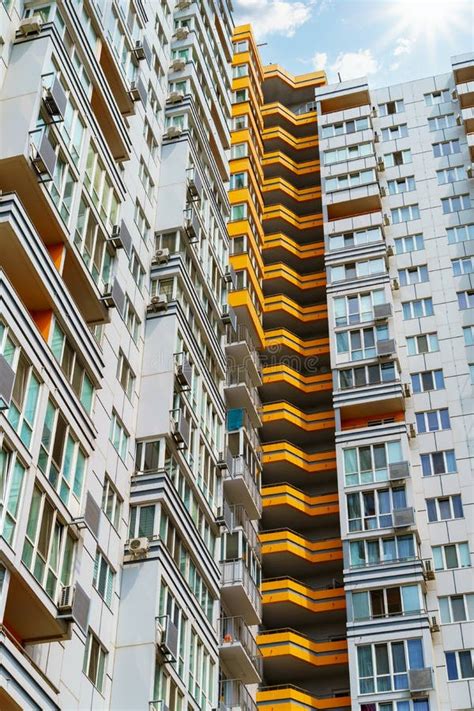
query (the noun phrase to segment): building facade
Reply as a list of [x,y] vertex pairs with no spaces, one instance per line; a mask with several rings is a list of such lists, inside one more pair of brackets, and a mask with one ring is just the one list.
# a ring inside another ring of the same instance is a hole
[[448,75],[373,92],[364,81],[327,86],[323,71],[294,77],[275,65],[263,68],[250,26],[233,28],[230,3],[223,1],[64,0],[49,3],[7,0],[0,7],[0,709],[113,709],[158,711],[331,709],[335,711],[463,711],[473,707],[472,630],[474,590],[470,560],[472,545],[472,411],[473,353],[472,196],[474,58],[459,56]]

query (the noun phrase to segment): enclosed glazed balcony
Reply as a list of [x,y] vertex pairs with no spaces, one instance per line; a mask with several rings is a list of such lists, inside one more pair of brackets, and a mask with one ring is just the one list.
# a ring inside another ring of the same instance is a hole
[[329,695],[322,695],[314,696],[303,689],[292,685],[278,685],[276,686],[264,686],[257,693],[257,701],[260,711],[267,709],[275,711],[350,711],[351,707],[351,700],[348,692],[340,692]]
[[260,444],[258,436],[256,432],[255,426],[245,409],[241,408],[235,408],[227,411],[226,422],[226,430],[228,434],[230,450],[234,453],[239,453],[244,451],[245,442],[249,444],[255,457],[260,460]]
[[236,614],[243,617],[248,625],[253,625],[259,624],[261,619],[261,599],[259,589],[243,560],[238,558],[238,560],[221,561],[221,599],[226,608],[231,610]]
[[411,396],[410,385],[401,382],[397,361],[389,361],[356,365],[351,368],[340,369],[335,372],[336,380],[336,387],[334,391],[334,406],[339,408],[344,412],[344,417],[362,417],[366,415],[375,416],[380,413],[395,412],[405,410],[407,398]]
[[321,566],[325,574],[340,570],[342,558],[342,541],[338,538],[319,540],[311,540],[287,528],[277,530],[260,532],[260,537],[265,574],[266,576],[277,577],[285,573],[297,578],[302,575],[312,573],[316,576],[317,566]]
[[262,659],[255,638],[246,624],[242,617],[226,617],[219,620],[219,652],[221,662],[225,669],[227,675],[232,678],[239,679],[245,684],[259,683],[261,679],[262,667]]
[[291,619],[294,625],[317,624],[318,619],[325,624],[345,623],[346,601],[344,587],[328,587],[315,589],[309,585],[287,577],[263,580],[261,588],[265,622],[269,627],[275,627],[285,619]]
[[347,642],[345,638],[335,641],[315,641],[291,629],[279,629],[274,631],[264,632],[258,635],[257,641],[264,661],[264,667],[265,679],[271,682],[291,682],[296,679],[312,679],[323,678],[326,674],[330,677],[337,674],[337,668],[341,668],[348,663]]
[[336,220],[354,217],[363,214],[378,212],[382,209],[382,202],[379,184],[375,176],[373,180],[370,184],[353,187],[325,193],[325,203],[327,211],[328,220]]

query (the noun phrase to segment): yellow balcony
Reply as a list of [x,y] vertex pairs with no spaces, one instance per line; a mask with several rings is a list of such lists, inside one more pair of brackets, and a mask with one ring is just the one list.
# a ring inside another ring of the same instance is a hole
[[266,127],[280,126],[284,125],[292,133],[299,136],[313,134],[317,132],[317,115],[315,111],[311,111],[299,114],[296,114],[279,102],[274,102],[262,106],[261,112]]
[[315,517],[336,520],[339,514],[339,499],[337,493],[311,496],[290,484],[284,484],[264,486],[261,491],[265,517],[265,524],[275,525],[267,519],[274,509],[275,517],[284,518],[293,522],[304,522],[303,519],[311,519]]
[[285,483],[290,480],[292,484],[305,486],[315,478],[318,483],[336,484],[336,452],[330,449],[314,452],[308,452],[292,443],[282,440],[274,442],[267,442],[262,445],[263,456],[262,460],[268,479],[275,483]]
[[274,366],[268,366],[263,369],[263,386],[274,384],[280,389],[283,384],[291,386],[301,392],[311,394],[324,392],[327,393],[332,393],[333,386],[331,373],[326,373],[318,375],[304,375],[284,364]]
[[301,215],[303,211],[307,212],[314,211],[315,201],[321,200],[321,188],[319,185],[303,188],[297,188],[290,182],[280,177],[266,179],[263,184],[262,191],[266,199],[267,205],[271,204],[282,203],[291,208],[297,210]]
[[273,687],[265,687],[257,692],[257,704],[260,711],[350,711],[351,707],[351,700],[348,695],[340,696],[315,696],[302,689],[292,686],[279,686]]
[[325,251],[323,240],[306,244],[300,244],[285,234],[281,233],[269,233],[264,236],[263,247],[263,251],[268,260],[272,262],[283,262],[289,267],[297,270],[301,267],[300,260],[312,260],[313,269],[317,264],[323,266],[324,251]]
[[264,129],[262,133],[265,149],[267,152],[282,151],[292,159],[298,161],[318,158],[318,150],[319,142],[316,134],[308,136],[296,137],[280,126],[272,126]]
[[260,532],[261,550],[264,562],[265,575],[272,577],[277,577],[283,574],[298,578],[304,574],[316,575],[319,568],[326,575],[336,574],[340,571],[343,557],[341,539],[335,538],[313,541],[287,528],[277,530]]
[[276,352],[275,350],[278,346],[278,352],[282,355],[287,355],[293,353],[304,356],[329,356],[329,338],[309,339],[301,339],[290,331],[284,328],[265,331],[265,347],[268,348],[272,347],[272,352],[274,356]]
[[275,328],[284,323],[294,332],[300,335],[315,335],[327,331],[327,324],[328,314],[326,304],[312,304],[303,306],[284,294],[276,294],[265,298],[264,305],[264,322],[265,328]]
[[321,213],[314,213],[307,215],[299,216],[282,204],[264,206],[263,219],[265,227],[265,231],[283,231],[291,237],[296,239],[301,238],[306,238],[305,234],[301,235],[300,233],[310,231],[315,235],[322,229],[323,223],[323,218]]
[[278,177],[283,177],[298,186],[303,187],[307,187],[309,179],[314,175],[314,181],[319,180],[320,161],[316,159],[298,163],[281,151],[266,152],[262,159],[262,165],[264,170],[265,178]]
[[264,342],[264,334],[261,322],[261,317],[257,310],[248,290],[241,290],[230,292],[228,296],[228,303],[236,312],[239,324],[243,325],[251,332],[253,341],[260,348]]
[[345,591],[343,587],[333,587],[321,589],[315,589],[291,578],[285,577],[263,581],[261,586],[262,600],[266,625],[275,626],[283,619],[290,619],[294,625],[314,624],[319,622],[315,616],[320,616],[319,620],[325,624],[344,623],[346,607]]
[[279,438],[314,443],[315,439],[319,439],[318,434],[324,438],[329,436],[335,428],[335,419],[333,409],[321,412],[306,412],[285,401],[280,401],[263,405],[261,418],[263,426],[265,440],[275,440]]
[[298,292],[312,290],[311,296],[314,300],[314,290],[319,289],[323,295],[326,285],[326,271],[315,272],[307,274],[301,274],[283,262],[278,262],[264,266],[264,273],[265,287],[270,287],[273,293],[279,293],[296,294],[302,296]]
[[348,664],[347,641],[343,639],[336,641],[315,641],[291,629],[278,630],[258,635],[257,640],[264,661],[265,679],[270,681],[277,680],[282,683],[296,679],[306,679],[310,678],[315,681],[319,679],[327,679],[326,675],[332,676],[336,671],[331,667],[341,667]]

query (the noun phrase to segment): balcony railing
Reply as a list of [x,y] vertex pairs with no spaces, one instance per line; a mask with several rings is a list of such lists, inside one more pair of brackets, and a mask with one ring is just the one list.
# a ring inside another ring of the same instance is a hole
[[[244,456],[232,457],[232,455],[229,459],[224,482],[228,482],[228,488],[240,489],[239,480],[241,480],[241,484],[245,487],[240,496],[234,496],[233,500],[243,501],[242,494],[245,500],[252,504],[258,518],[261,514],[262,510],[262,503],[259,485],[248,464]],[[246,488],[248,493],[244,492]]]
[[242,529],[250,547],[251,547],[256,555],[260,558],[261,556],[261,549],[257,530],[250,519],[244,506],[239,504],[237,505],[231,506],[232,526],[232,531],[238,528]]
[[220,646],[229,645],[237,643],[241,644],[243,648],[255,667],[260,677],[262,670],[262,658],[255,638],[243,618],[239,616],[227,617],[219,619],[219,642]]
[[226,333],[227,344],[230,345],[240,344],[241,343],[246,345],[250,357],[258,373],[261,373],[261,363],[253,341],[253,337],[250,330],[243,324],[238,324],[235,330],[228,326]]
[[245,685],[239,680],[234,679],[232,680],[225,680],[220,682],[219,692],[218,711],[257,711],[257,706],[255,702],[252,698]]
[[230,435],[233,433],[237,433],[243,429],[248,440],[255,453],[258,457],[260,454],[260,442],[256,430],[249,417],[247,412],[242,408],[234,408],[227,411],[226,426],[227,431]]
[[244,365],[233,367],[228,370],[227,373],[226,383],[228,387],[244,385],[248,388],[250,398],[254,407],[257,411],[261,408],[262,404],[255,385],[249,375],[248,368]]
[[222,588],[238,586],[242,586],[254,609],[260,617],[261,605],[261,599],[259,589],[257,585],[252,578],[243,560],[238,559],[234,560],[221,562],[222,580]]

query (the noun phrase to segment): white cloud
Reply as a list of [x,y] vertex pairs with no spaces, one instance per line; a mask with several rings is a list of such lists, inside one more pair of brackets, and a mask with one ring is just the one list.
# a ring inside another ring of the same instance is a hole
[[412,47],[412,40],[407,38],[399,38],[392,54],[396,57],[405,54],[410,54]]
[[355,52],[340,53],[331,68],[334,73],[340,73],[342,81],[346,81],[352,79],[376,73],[380,69],[379,64],[373,55],[371,49],[361,49]]
[[400,63],[398,62],[394,62],[389,66],[389,70],[391,71],[395,71],[400,67]]
[[321,71],[325,69],[327,64],[327,60],[328,58],[327,53],[323,52],[316,52],[312,58],[311,63],[315,70]]
[[299,0],[292,2],[288,0],[238,0],[236,4],[236,24],[251,23],[257,40],[271,34],[282,34],[290,37],[294,35],[297,29],[305,23],[311,16],[311,10],[314,0],[303,1]]

